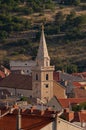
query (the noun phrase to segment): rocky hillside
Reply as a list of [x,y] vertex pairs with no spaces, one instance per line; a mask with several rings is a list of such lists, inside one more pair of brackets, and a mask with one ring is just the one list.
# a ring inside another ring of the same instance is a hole
[[41,26],[43,22],[45,26],[45,34],[48,48],[51,59],[51,64],[55,64],[57,70],[58,69],[64,69],[69,72],[84,71],[86,70],[86,4],[84,0],[83,2],[85,3],[80,3],[80,2],[76,4],[74,3],[68,3],[67,4],[67,0],[65,1],[66,3],[60,3],[60,4],[55,1],[47,1],[43,3],[43,1],[37,1],[37,2],[33,0],[31,2],[29,1],[19,0],[13,1],[15,0],[9,0],[5,1],[1,0],[0,5],[1,10],[0,11],[0,58],[1,64],[9,65],[8,64],[10,59],[11,60],[16,60],[20,59],[22,60],[35,59],[37,52],[39,41]]

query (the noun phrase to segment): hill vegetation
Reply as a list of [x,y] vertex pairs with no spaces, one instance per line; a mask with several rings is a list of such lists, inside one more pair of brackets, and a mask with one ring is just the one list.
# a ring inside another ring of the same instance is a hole
[[58,69],[63,69],[68,72],[70,73],[80,71],[85,71],[86,69],[86,4],[85,0],[82,0],[82,4],[79,0],[61,0],[58,4],[56,0],[26,0],[28,1],[22,0],[1,0],[0,3],[0,58],[1,64],[8,66],[10,60],[16,60],[20,59],[22,60],[35,59],[37,52],[40,34],[41,26],[43,22],[45,26],[45,34],[49,51],[49,54],[51,58],[51,64],[55,64],[57,70]]

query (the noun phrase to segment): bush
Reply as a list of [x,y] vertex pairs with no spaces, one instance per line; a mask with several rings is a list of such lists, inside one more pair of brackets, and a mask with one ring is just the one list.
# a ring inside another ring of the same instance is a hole
[[80,0],[64,0],[64,4],[69,5],[75,5],[76,6],[80,4]]
[[20,101],[27,101],[27,97],[24,97],[24,96],[20,98]]
[[60,26],[56,26],[50,25],[52,26],[47,26],[45,32],[47,35],[51,35],[56,34],[60,32]]
[[86,102],[84,102],[73,106],[72,109],[72,110],[76,112],[82,110],[82,109],[86,110]]
[[0,40],[3,40],[7,38],[8,34],[6,31],[0,31]]
[[86,10],[86,5],[82,5],[81,8],[82,10]]
[[78,6],[80,4],[80,0],[74,0],[74,3],[72,3],[76,6]]

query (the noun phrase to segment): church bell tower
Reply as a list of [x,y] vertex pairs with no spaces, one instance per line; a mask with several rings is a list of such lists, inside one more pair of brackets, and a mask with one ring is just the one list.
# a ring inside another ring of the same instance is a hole
[[53,96],[53,76],[54,66],[51,66],[50,63],[50,58],[48,52],[45,38],[44,31],[44,27],[42,24],[42,29],[40,41],[39,47],[36,59],[36,65],[32,70],[32,83],[33,93],[33,97],[38,98],[39,98],[44,101],[46,102],[46,101],[50,100]]

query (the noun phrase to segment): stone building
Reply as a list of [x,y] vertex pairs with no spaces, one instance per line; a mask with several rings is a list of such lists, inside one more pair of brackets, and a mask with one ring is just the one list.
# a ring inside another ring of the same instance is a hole
[[37,56],[36,59],[36,65],[37,66],[33,67],[32,72],[32,82],[33,90],[33,94],[36,98],[37,96],[42,99],[46,98],[44,99],[48,100],[51,99],[53,96],[53,76],[54,66],[51,66],[50,63],[50,58],[48,54],[47,45],[46,47],[46,42],[44,34],[44,30],[42,27],[42,32],[40,40],[40,43]]
[[[2,80],[0,82],[0,89],[7,89],[12,93],[10,94],[17,95],[23,95],[28,97],[39,98],[47,102],[54,96],[56,96],[58,98],[66,98],[65,92],[65,88],[61,85],[58,83],[57,85],[57,81],[54,81],[54,66],[51,66],[50,63],[50,59],[47,48],[44,32],[44,27],[42,27],[42,32],[41,34],[40,43],[37,55],[35,62],[34,61],[31,67],[31,64],[29,65],[30,62],[29,62],[23,66],[25,64],[23,63],[19,65],[19,62],[16,63],[15,68],[19,68],[20,65],[22,69],[22,70],[27,71],[23,69],[27,68],[28,71],[29,69],[30,74],[24,73],[12,73],[8,76]],[[13,68],[14,66],[14,65],[10,67]]]

